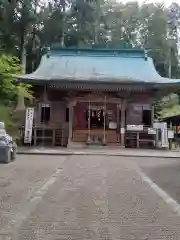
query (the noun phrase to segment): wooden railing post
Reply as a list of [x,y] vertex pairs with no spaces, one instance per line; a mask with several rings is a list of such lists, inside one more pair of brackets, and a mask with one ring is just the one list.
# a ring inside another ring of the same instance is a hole
[[125,118],[126,104],[126,100],[124,99],[122,100],[121,109],[121,146],[125,146],[125,126],[126,128],[125,123]]
[[73,120],[74,114],[73,110],[76,103],[75,102],[71,100],[68,105],[69,109],[69,124],[68,129],[69,127],[68,132],[69,132],[68,135],[68,146],[70,147],[72,143],[73,139]]

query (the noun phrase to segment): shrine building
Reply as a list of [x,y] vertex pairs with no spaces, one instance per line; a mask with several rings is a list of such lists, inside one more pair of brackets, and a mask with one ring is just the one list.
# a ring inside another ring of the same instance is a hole
[[148,133],[148,128],[152,127],[154,119],[154,104],[157,99],[176,91],[180,88],[179,80],[166,78],[161,77],[156,71],[152,60],[144,50],[130,49],[111,50],[107,49],[64,49],[53,47],[42,58],[39,66],[35,72],[21,76],[19,82],[27,83],[33,86],[36,103],[33,107],[34,111],[32,131],[32,138],[31,145],[38,145],[43,143],[47,145],[56,146],[67,146],[92,144],[107,145],[112,145],[124,147],[154,147],[154,135]]

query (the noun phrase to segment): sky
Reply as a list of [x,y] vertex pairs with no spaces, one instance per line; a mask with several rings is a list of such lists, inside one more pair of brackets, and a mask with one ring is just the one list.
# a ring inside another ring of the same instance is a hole
[[[180,0],[163,0],[165,1],[159,0],[136,0],[140,3],[146,2],[149,3],[151,2],[156,3],[163,3],[164,1],[164,3],[167,7],[173,3],[171,2],[175,2],[178,3],[179,2],[180,4]],[[126,3],[127,2],[132,1],[130,0],[122,0],[122,2]]]

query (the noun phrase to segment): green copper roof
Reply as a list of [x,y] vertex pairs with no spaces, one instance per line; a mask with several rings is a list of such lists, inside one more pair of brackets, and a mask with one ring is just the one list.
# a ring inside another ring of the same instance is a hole
[[95,49],[53,49],[41,58],[41,62],[39,66],[35,72],[19,77],[23,81],[33,82],[36,80],[59,81],[86,81],[90,81],[112,83],[126,83],[131,82],[136,83],[140,82],[149,83],[174,83],[180,81],[161,77],[155,69],[152,58],[148,57],[146,52],[144,50],[128,49],[117,50]]

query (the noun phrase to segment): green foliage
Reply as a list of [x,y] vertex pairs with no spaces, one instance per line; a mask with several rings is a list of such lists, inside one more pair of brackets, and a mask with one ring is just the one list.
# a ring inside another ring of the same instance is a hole
[[174,105],[174,106],[170,108],[166,108],[162,109],[161,113],[160,111],[161,117],[162,118],[173,116],[180,115],[180,105]]
[[23,84],[17,85],[15,81],[20,74],[22,74],[22,69],[20,65],[19,61],[17,57],[13,57],[9,55],[2,54],[0,57],[0,100],[2,105],[2,103],[10,105],[14,102],[15,103],[17,99],[18,95],[24,96],[26,98],[31,99],[32,97],[30,90],[30,86],[28,85]]
[[17,64],[18,59],[16,57],[12,57],[7,55],[2,54],[0,58],[0,93],[1,103],[9,104],[14,98],[17,93],[17,91],[16,87],[14,83],[14,78],[21,73],[21,69],[19,64]]
[[11,118],[11,108],[4,105],[0,105],[0,121],[5,123],[5,127],[7,127],[11,125],[13,125],[14,122],[13,121]]
[[176,94],[172,94],[170,95],[165,97],[161,100],[157,102],[155,106],[155,110],[156,118],[161,119],[167,117],[178,115],[180,114],[180,113],[179,96]]
[[2,54],[0,57],[0,121],[2,121],[5,123],[6,129],[15,139],[17,139],[20,123],[21,125],[21,116],[15,111],[16,103],[17,105],[17,100],[19,96],[22,96],[27,99],[31,100],[32,98],[31,90],[31,86],[23,84],[17,85],[15,80],[16,80],[19,75],[22,74],[22,70],[19,61],[17,57],[13,57],[9,55]]
[[8,106],[0,104],[0,122],[4,122],[5,124],[6,131],[12,136],[14,140],[18,140],[19,138],[19,129],[22,123],[21,124],[21,119],[19,113],[16,112],[13,108],[13,107]]

